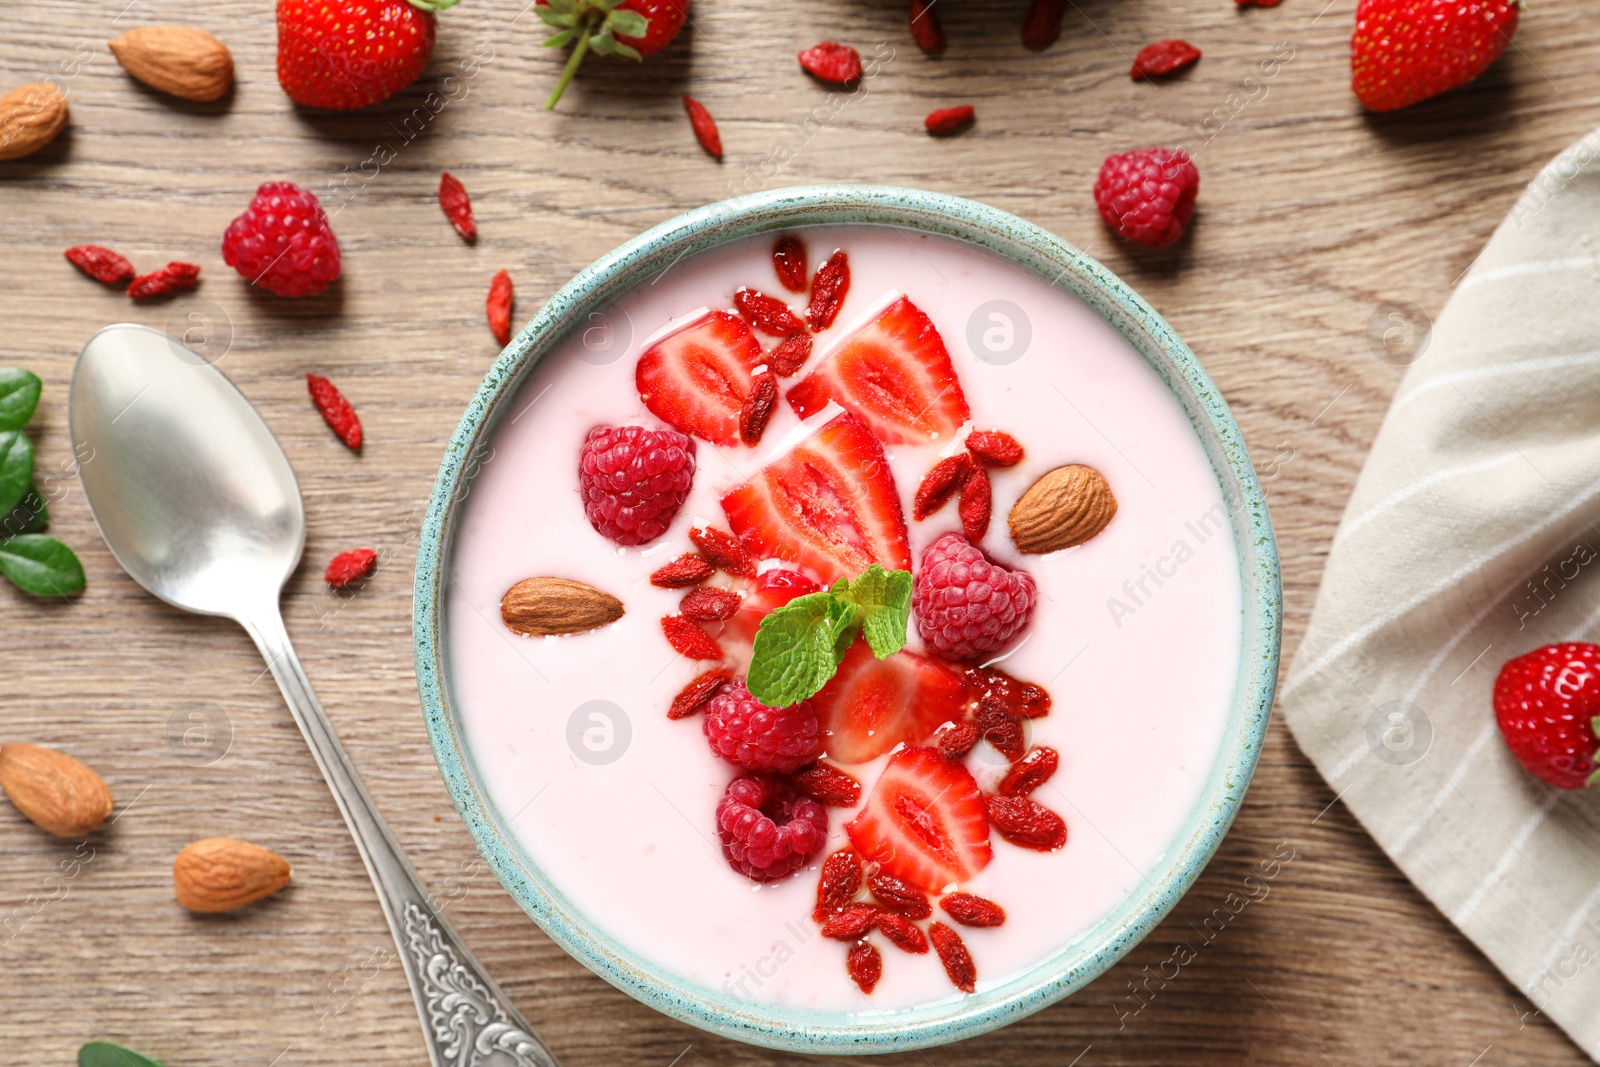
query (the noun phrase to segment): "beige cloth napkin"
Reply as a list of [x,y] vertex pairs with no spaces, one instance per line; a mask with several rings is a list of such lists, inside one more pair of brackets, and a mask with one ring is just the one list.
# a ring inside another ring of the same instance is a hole
[[[1491,687],[1503,661],[1550,642],[1600,639],[1600,130],[1558,156],[1532,183],[1440,313],[1427,345],[1405,374],[1334,539],[1312,620],[1279,694],[1287,723],[1300,745],[1350,809],[1407,876],[1492,960],[1537,1010],[1562,1027],[1593,1059],[1600,1054],[1600,791],[1554,791],[1522,770],[1502,744],[1492,713]],[[1407,314],[1396,312],[1391,340],[1405,353]]]

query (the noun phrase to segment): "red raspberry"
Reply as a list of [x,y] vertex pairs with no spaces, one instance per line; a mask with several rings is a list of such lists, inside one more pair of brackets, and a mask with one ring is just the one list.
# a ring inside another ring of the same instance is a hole
[[714,753],[747,770],[776,770],[786,774],[816,759],[821,749],[820,728],[817,716],[810,702],[805,700],[786,708],[771,708],[754,699],[741,676],[720,689],[705,707],[704,730]]
[[1565,789],[1585,788],[1597,771],[1596,751],[1600,744],[1593,722],[1600,713],[1600,644],[1572,642],[1545,646],[1505,662],[1496,680],[1492,698],[1496,719],[1509,750],[1526,769],[1550,785]]
[[1146,147],[1106,158],[1094,187],[1094,198],[1101,214],[1108,224],[1122,236],[1140,243],[1160,247],[1171,245],[1182,237],[1192,218],[1199,185],[1199,172],[1186,151],[1156,147]]
[[246,211],[231,222],[223,237],[222,250],[225,262],[253,284],[258,284],[280,296],[297,297],[318,294],[340,275],[340,252],[338,242],[316,196],[288,182],[267,182],[260,186]]
[[925,643],[939,655],[952,660],[967,660],[1001,648],[1026,625],[1037,596],[1034,580],[1025,572],[1008,570],[990,561],[958,533],[942,535],[924,552],[914,588],[913,605],[917,618],[918,631]]
[[616,427],[598,426],[589,432],[580,451],[579,484],[587,518],[598,532],[621,545],[637,545],[651,541],[665,532],[690,492],[695,466],[695,441],[686,435],[670,429],[650,430],[637,426]]
[[783,778],[759,773],[733,779],[717,807],[716,818],[725,857],[735,870],[756,881],[774,881],[785,877],[809,863],[821,850],[827,838],[828,818],[822,805],[801,795]]

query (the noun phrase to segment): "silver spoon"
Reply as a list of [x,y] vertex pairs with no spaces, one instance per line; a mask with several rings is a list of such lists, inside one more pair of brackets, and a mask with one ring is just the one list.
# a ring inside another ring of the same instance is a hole
[[453,932],[377,812],[297,661],[278,607],[280,591],[300,560],[305,534],[304,512],[294,474],[277,440],[252,406],[222,373],[182,342],[147,327],[122,323],[100,330],[83,346],[69,391],[69,421],[83,487],[95,520],[118,563],[144,589],[181,610],[231,618],[244,627],[261,651],[334,795],[374,883],[419,1010],[433,1067],[472,1067],[493,1063],[556,1067],[555,1059]]

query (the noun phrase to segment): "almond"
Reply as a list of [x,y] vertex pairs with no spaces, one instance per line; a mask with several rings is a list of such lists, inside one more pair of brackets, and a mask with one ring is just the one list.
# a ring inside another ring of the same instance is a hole
[[1038,479],[1010,511],[1009,521],[1012,539],[1019,552],[1044,555],[1083,543],[1098,535],[1110,522],[1117,510],[1117,503],[1103,475],[1093,467],[1071,463],[1050,471]]
[[11,742],[0,745],[0,786],[19,811],[41,828],[56,836],[72,838],[85,836],[101,826],[112,810],[113,802],[109,788],[95,772],[78,760],[52,749],[25,743]]
[[108,44],[116,59],[134,78],[153,88],[187,100],[202,102],[214,101],[226,93],[233,82],[233,62],[230,53],[220,40],[205,31],[188,27],[168,25],[145,27],[129,31]]
[[531,636],[565,635],[586,632],[610,624],[623,616],[625,610],[622,602],[609,594],[580,582],[552,577],[533,577],[517,582],[502,599],[502,617],[508,627],[520,634]]
[[0,160],[18,159],[32,154],[51,142],[67,124],[68,108],[65,94],[56,86],[42,81],[22,86],[0,98]]
[[210,913],[229,911],[258,901],[282,889],[292,878],[291,866],[274,852],[246,841],[221,836],[193,842],[179,853],[173,864],[174,886],[178,902],[192,911]]

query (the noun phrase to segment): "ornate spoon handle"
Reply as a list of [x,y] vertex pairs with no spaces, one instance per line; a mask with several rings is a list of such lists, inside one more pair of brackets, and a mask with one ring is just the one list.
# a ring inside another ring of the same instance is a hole
[[433,1067],[476,1067],[494,1062],[515,1064],[519,1067],[558,1067],[557,1061],[467,949],[439,911],[376,810],[317,699],[297,658],[275,603],[259,618],[240,620],[261,651],[334,795],[377,891],[417,1005]]

